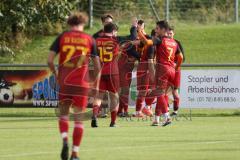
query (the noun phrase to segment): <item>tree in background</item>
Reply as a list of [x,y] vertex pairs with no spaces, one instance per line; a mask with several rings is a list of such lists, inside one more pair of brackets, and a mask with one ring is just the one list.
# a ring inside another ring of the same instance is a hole
[[0,25],[1,23],[0,30],[0,55],[4,54],[6,46],[13,48],[17,48],[22,46],[27,39],[31,39],[35,35],[47,35],[62,31],[62,25],[66,18],[72,10],[78,9],[80,5],[86,3],[86,1],[72,0],[12,0],[0,0]]

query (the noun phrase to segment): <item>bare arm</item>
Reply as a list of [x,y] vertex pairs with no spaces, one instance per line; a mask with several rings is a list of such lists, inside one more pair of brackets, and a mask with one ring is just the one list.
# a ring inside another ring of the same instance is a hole
[[138,36],[139,38],[144,44],[149,46],[153,45],[153,41],[146,38],[146,37],[141,30],[138,30]]
[[184,49],[181,43],[179,42],[181,41],[175,40],[178,44],[180,50],[183,56],[183,62],[185,62],[185,56]]
[[97,48],[95,40],[93,38],[92,45],[91,58],[93,62],[94,72],[94,83],[96,90],[98,90],[99,84],[101,73],[101,64],[98,51]]
[[152,46],[151,45],[148,49],[148,67],[151,81],[154,81],[155,73],[154,57],[154,47]]
[[155,76],[155,72],[154,61],[153,59],[148,59],[148,66],[150,74],[150,78],[153,80]]
[[149,46],[156,45],[158,45],[162,43],[162,41],[158,38],[148,39],[143,33],[143,31],[139,30],[138,32],[138,36],[142,43]]
[[180,51],[180,53],[176,55],[176,60],[177,58],[176,65],[175,69],[178,70],[179,70],[181,65],[183,61],[183,55]]
[[51,72],[57,77],[57,74],[54,63],[54,60],[56,56],[56,53],[54,51],[50,51],[49,55],[48,56],[48,61],[47,59],[48,66]]
[[54,60],[56,56],[59,52],[60,50],[60,45],[59,47],[61,36],[63,34],[60,34],[55,40],[52,44],[50,48],[50,52],[48,56],[48,61],[47,59],[48,66],[50,70],[56,77],[56,79],[58,75],[55,68],[54,61]]
[[101,75],[101,69],[100,58],[97,56],[96,56],[92,58],[94,67],[94,74],[97,81],[100,77]]

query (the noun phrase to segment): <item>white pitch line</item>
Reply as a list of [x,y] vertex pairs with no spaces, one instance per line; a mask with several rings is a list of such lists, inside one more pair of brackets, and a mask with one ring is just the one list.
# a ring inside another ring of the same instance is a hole
[[53,154],[54,153],[55,155],[56,152],[30,152],[32,153],[27,153],[13,154],[9,154],[0,156],[0,158],[17,157],[24,157],[33,156],[40,155]]
[[[18,157],[24,157],[33,156],[42,155],[53,154],[57,154],[60,152],[53,151],[51,152],[35,152],[27,153],[15,154],[11,154],[1,155],[0,158]],[[160,144],[156,145],[140,146],[128,146],[114,147],[104,148],[104,150],[121,150],[125,149],[130,150],[128,149],[133,149],[138,148],[136,149],[153,148],[157,148],[161,146],[166,146],[166,144]],[[226,143],[237,142],[235,141],[205,141],[201,142],[197,142],[181,143],[183,142],[177,143],[171,143],[167,145],[183,145],[187,144],[189,145],[193,145],[198,144],[196,145],[207,144],[211,144]],[[79,151],[84,152],[95,151],[99,151],[99,149],[82,149]]]

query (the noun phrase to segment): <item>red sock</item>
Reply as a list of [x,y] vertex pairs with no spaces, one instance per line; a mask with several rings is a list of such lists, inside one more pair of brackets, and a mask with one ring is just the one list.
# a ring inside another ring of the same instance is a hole
[[63,141],[66,142],[68,141],[68,134],[69,124],[69,120],[68,116],[60,116],[59,119],[59,130],[61,134]]
[[144,98],[142,97],[138,97],[136,101],[136,111],[138,112],[142,110],[142,104],[144,100]]
[[83,136],[84,127],[82,123],[80,122],[74,122],[73,138],[73,146],[72,155],[73,157],[77,157],[79,149],[80,144]]
[[173,105],[174,111],[177,111],[179,108],[179,97],[175,97],[174,100],[174,104]]
[[155,110],[155,116],[160,116],[161,114],[160,106],[158,105],[156,105]]
[[169,98],[167,94],[164,96],[164,97],[167,104],[168,107],[169,105]]
[[99,112],[100,106],[96,105],[93,105],[93,116],[96,117],[97,117],[97,116]]
[[125,104],[123,108],[125,113],[129,112],[128,111],[128,104]]
[[164,95],[160,95],[157,100],[157,106],[159,106],[162,114],[164,114],[168,112],[168,105],[166,101],[166,99]]
[[123,108],[124,112],[128,112],[128,102],[129,98],[127,97],[130,95],[121,95],[120,98],[119,108],[121,108],[121,112]]
[[117,112],[116,111],[112,111],[111,114],[111,123],[115,123],[117,115]]

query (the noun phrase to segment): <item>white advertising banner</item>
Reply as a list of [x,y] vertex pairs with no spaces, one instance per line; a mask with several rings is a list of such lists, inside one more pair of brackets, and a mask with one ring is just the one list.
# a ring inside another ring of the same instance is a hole
[[240,108],[240,70],[228,69],[230,70],[182,70],[181,84],[180,91],[180,95],[181,99],[180,106],[186,108]]

